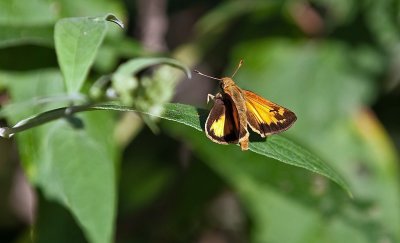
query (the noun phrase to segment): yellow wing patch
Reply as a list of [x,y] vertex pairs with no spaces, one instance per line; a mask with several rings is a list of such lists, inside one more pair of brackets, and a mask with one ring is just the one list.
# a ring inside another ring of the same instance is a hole
[[248,112],[252,113],[256,119],[259,123],[267,123],[265,124],[271,125],[271,123],[278,124],[278,123],[282,123],[286,120],[284,119],[278,120],[275,115],[278,114],[283,117],[284,111],[283,109],[279,109],[278,112],[276,111],[271,107],[263,105],[258,104],[254,102],[247,100],[246,102],[246,106],[248,110]]
[[214,99],[214,104],[210,112],[205,124],[205,131],[208,138],[215,142],[222,144],[237,143],[240,135],[240,131],[238,113],[235,106],[233,104],[228,98],[220,94],[217,94]]
[[225,124],[225,115],[223,114],[216,120],[211,124],[210,130],[214,132],[215,136],[221,137],[224,136]]

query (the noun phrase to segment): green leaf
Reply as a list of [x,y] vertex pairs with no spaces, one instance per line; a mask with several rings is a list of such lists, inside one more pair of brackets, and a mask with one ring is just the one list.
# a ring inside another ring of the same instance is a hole
[[[82,114],[77,117],[68,115],[69,107],[61,113],[55,113],[60,117],[66,118],[28,131],[17,135],[16,138],[22,163],[30,181],[41,189],[47,198],[57,201],[68,209],[81,227],[87,239],[91,242],[111,242],[113,235],[114,228],[116,197],[114,163],[117,151],[113,139],[114,120],[112,113],[98,112],[93,112]],[[17,102],[24,101],[42,96],[56,95],[63,91],[62,78],[58,71],[50,70],[40,70],[40,71],[21,73],[0,73],[2,78],[7,80],[12,101]],[[22,114],[18,113],[9,114],[9,120],[15,122],[24,117],[54,108],[54,104],[44,104],[40,106],[36,106]],[[32,123],[28,122],[26,126],[39,125],[49,121],[46,114],[53,114],[49,112],[37,117],[42,117]]]
[[78,92],[81,88],[92,65],[96,56],[98,50],[102,42],[107,31],[107,22],[110,18],[115,22],[121,22],[116,20],[116,17],[111,15],[107,15],[103,17],[91,17],[71,18],[63,19],[57,22],[54,35],[56,51],[59,64],[64,76],[67,90],[69,92]]
[[[349,187],[340,175],[334,170],[326,164],[319,158],[284,137],[280,135],[274,135],[267,138],[266,141],[251,141],[249,148],[253,152],[275,159],[284,163],[303,168],[325,176],[334,181],[346,190],[351,195]],[[160,117],[164,119],[181,123],[196,129],[196,130],[203,131],[203,124],[209,111],[200,109],[188,105],[178,104],[166,104],[164,107],[165,111]],[[127,107],[111,105],[101,105],[99,106],[93,106],[92,109],[100,109],[126,111],[135,111],[132,109]]]
[[[38,169],[38,185],[45,189],[45,195],[58,201],[69,209],[77,220],[90,242],[111,242],[113,235],[113,230],[115,215],[116,196],[115,187],[114,151],[115,147],[112,143],[112,120],[110,114],[98,112],[90,112],[79,116],[78,120],[68,122],[68,120],[58,120],[46,129],[46,133],[41,139],[41,162]],[[72,125],[75,121],[80,124],[86,129],[77,128]]]
[[111,14],[109,14],[105,17],[105,21],[106,20],[110,22],[112,22],[116,24],[121,28],[123,29],[124,27],[124,25],[122,21],[121,21],[115,16]]
[[[338,173],[326,164],[321,161],[318,157],[308,152],[289,140],[279,135],[274,135],[266,139],[266,141],[251,141],[249,149],[254,152],[267,157],[273,158],[284,163],[299,167],[318,173],[327,177],[334,181],[343,188],[351,195],[350,190],[346,183]],[[143,113],[156,116],[165,119],[181,123],[201,131],[207,116],[207,111],[187,105],[179,104],[165,104],[164,111],[161,115],[144,112]],[[7,131],[11,134],[28,129],[31,124],[37,125],[47,120],[48,121],[77,112],[88,110],[106,110],[129,111],[139,111],[129,107],[110,104],[105,104],[101,105],[79,106],[72,108],[61,108],[47,112],[20,122],[21,126],[15,126]]]
[[322,175],[334,181],[342,187],[351,195],[350,189],[346,183],[340,175],[325,163],[318,157],[312,154],[306,150],[292,142],[288,139],[280,135],[276,135],[267,138],[267,142],[255,142],[251,143],[249,149],[256,153],[266,156],[291,165],[303,168]]
[[[334,181],[342,187],[351,195],[348,185],[338,173],[326,164],[319,158],[279,134],[266,138],[266,141],[251,141],[249,148],[249,150],[267,157],[273,158],[284,163],[303,168],[325,176]],[[208,111],[196,108],[191,106],[179,104],[167,104],[165,107],[165,113],[159,117],[169,120],[175,121],[187,125],[196,129],[196,130],[203,131],[203,125]]]

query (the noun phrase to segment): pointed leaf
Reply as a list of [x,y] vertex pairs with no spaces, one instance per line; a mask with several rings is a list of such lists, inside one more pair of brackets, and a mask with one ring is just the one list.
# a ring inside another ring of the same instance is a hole
[[[352,195],[348,186],[342,177],[333,169],[316,156],[280,135],[274,135],[267,138],[266,141],[251,141],[249,150],[264,156],[272,158],[287,164],[303,168],[322,175],[332,180],[346,190],[351,197]],[[105,110],[132,111],[141,112],[129,107],[110,104],[103,104],[101,105],[79,106],[65,108],[61,108],[46,112],[20,122],[15,126],[11,128],[7,128],[7,132],[12,135],[13,133],[22,131],[32,127],[40,124],[49,121],[65,116],[67,114],[90,110]],[[183,104],[169,104],[164,105],[164,113],[161,115],[142,112],[143,113],[156,116],[165,119],[181,123],[201,131],[207,116],[207,111]]]
[[107,20],[112,18],[113,22],[120,23],[115,17],[110,17],[113,15],[108,15],[103,17],[91,17],[69,18],[58,21],[55,27],[54,37],[58,61],[64,76],[67,90],[69,92],[78,92],[81,88],[92,65],[96,56],[98,50],[103,40],[107,30]]
[[[267,138],[266,141],[251,141],[249,149],[254,152],[277,160],[281,162],[306,169],[319,174],[323,175],[337,183],[351,195],[351,192],[347,184],[342,177],[333,169],[322,161],[321,159],[307,151],[281,135],[274,135]],[[203,131],[203,125],[208,113],[208,110],[198,109],[189,105],[177,104],[166,104],[164,108],[165,109],[164,114],[159,117],[184,124],[194,128],[199,131]],[[134,109],[112,105],[102,105],[93,107],[95,109],[107,109],[125,111],[131,111]]]

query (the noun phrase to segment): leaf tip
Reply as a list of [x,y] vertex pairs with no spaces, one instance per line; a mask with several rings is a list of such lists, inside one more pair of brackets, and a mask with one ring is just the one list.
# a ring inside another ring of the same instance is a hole
[[10,132],[10,128],[6,127],[1,127],[0,130],[0,137],[6,138],[10,138],[11,136]]
[[115,15],[111,14],[108,14],[105,19],[110,22],[112,22],[116,24],[121,28],[124,29],[124,25],[122,21],[118,19]]

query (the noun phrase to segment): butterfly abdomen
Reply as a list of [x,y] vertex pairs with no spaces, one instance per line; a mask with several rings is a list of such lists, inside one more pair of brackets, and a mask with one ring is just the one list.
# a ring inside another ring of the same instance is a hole
[[227,87],[225,87],[224,92],[228,99],[230,99],[234,105],[238,113],[239,123],[239,142],[243,151],[248,149],[248,144],[249,134],[247,128],[247,121],[246,110],[247,112],[245,97],[244,99],[244,95],[239,87],[235,85],[231,85]]

